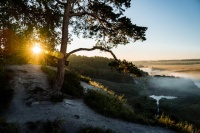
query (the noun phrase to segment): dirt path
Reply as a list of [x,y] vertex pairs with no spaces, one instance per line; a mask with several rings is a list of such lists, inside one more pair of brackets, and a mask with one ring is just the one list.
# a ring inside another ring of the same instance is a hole
[[[47,101],[40,96],[47,97],[47,92],[49,87],[46,75],[40,70],[40,66],[34,65],[22,65],[20,66],[10,66],[9,69],[16,74],[15,78],[12,83],[15,90],[15,95],[8,110],[3,114],[6,119],[10,122],[18,122],[22,128],[22,132],[27,132],[25,126],[27,122],[31,122],[49,120],[62,119],[64,122],[65,131],[69,133],[76,133],[81,127],[90,126],[99,127],[105,129],[110,129],[118,133],[172,133],[172,131],[158,127],[153,127],[130,123],[114,119],[108,118],[96,113],[85,105],[82,99],[77,100],[73,100],[65,99],[63,102],[55,104]],[[82,83],[86,89],[88,87],[87,84]],[[40,95],[37,95],[36,90],[40,92]]]

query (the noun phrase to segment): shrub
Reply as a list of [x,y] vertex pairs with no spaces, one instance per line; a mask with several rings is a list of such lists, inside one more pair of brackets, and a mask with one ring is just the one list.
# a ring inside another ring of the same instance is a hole
[[129,105],[125,104],[125,101],[118,98],[112,95],[107,94],[109,93],[100,92],[92,90],[88,90],[88,91],[84,99],[84,101],[86,104],[97,112],[104,115],[109,117],[116,118],[128,121],[130,121],[138,123],[148,124],[152,124],[153,122],[150,121],[143,116],[137,115],[135,114],[133,110]]
[[[81,86],[80,81],[80,75],[79,75],[75,72],[67,71],[66,69],[65,73],[65,77],[63,85],[61,89],[61,92],[65,94],[71,95],[72,96],[77,97],[79,98],[83,96],[84,88]],[[46,66],[42,66],[41,69],[42,71],[48,75],[50,84],[53,85],[55,76],[56,75],[56,71]],[[62,95],[61,97],[52,97],[51,99],[53,100],[55,98],[59,101],[60,99],[62,102],[62,97],[64,98]],[[83,77],[82,79],[84,79]],[[86,81],[86,78],[85,79]]]
[[65,71],[65,78],[61,91],[63,93],[71,95],[79,98],[83,96],[84,90],[85,89],[81,86],[80,81],[80,79],[77,73],[69,71]]
[[48,78],[50,85],[53,85],[54,80],[56,73],[56,71],[52,69],[51,69],[48,67],[43,65],[42,67],[41,65],[41,70],[48,75]]
[[0,118],[0,133],[19,133],[19,129],[17,125],[14,123],[10,123],[6,122],[6,120],[2,118]]

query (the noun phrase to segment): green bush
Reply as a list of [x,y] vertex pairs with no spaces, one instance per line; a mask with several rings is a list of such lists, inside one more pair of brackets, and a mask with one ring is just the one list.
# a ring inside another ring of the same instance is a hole
[[110,130],[104,130],[100,128],[96,127],[97,128],[91,127],[84,127],[86,128],[82,128],[79,132],[80,133],[114,133],[114,131]]
[[116,118],[128,121],[139,123],[147,124],[151,124],[154,122],[147,119],[143,116],[135,114],[132,108],[123,101],[125,100],[120,100],[119,98],[109,94],[96,91],[92,90],[88,90],[88,92],[85,97],[84,100],[84,101],[86,104],[97,112],[104,115],[108,117]]
[[42,67],[41,65],[41,70],[48,75],[49,84],[52,85],[53,85],[55,76],[56,75],[56,71],[52,69],[51,69],[48,67],[44,65]]
[[[86,78],[82,77],[81,79],[81,76],[75,72],[69,71],[66,70],[65,73],[65,77],[63,85],[61,89],[61,92],[65,94],[71,95],[72,96],[77,97],[79,98],[83,96],[84,89],[81,85],[80,83],[80,79],[89,80],[89,78]],[[46,66],[42,66],[41,69],[42,71],[48,75],[49,81],[50,84],[53,85],[55,76],[56,75],[56,71]],[[60,97],[55,98],[59,101],[60,100],[62,100],[58,98]],[[55,97],[50,98],[53,100]]]
[[79,98],[83,96],[84,90],[85,89],[81,86],[80,81],[79,75],[77,73],[69,71],[65,71],[65,78],[61,91],[63,93],[71,95]]
[[14,123],[10,123],[6,122],[6,120],[2,118],[0,118],[0,133],[19,133],[19,129],[17,125]]
[[8,106],[12,99],[14,94],[14,90],[10,88],[9,83],[9,82],[11,79],[11,78],[8,74],[5,68],[6,67],[0,67],[0,111],[4,109]]
[[15,64],[16,65],[27,64],[28,62],[28,60],[27,55],[25,55],[21,53],[19,52],[23,52],[25,51],[21,51],[17,52],[7,55],[2,55],[1,59],[0,60],[1,61],[2,61],[0,64],[4,64],[11,65]]

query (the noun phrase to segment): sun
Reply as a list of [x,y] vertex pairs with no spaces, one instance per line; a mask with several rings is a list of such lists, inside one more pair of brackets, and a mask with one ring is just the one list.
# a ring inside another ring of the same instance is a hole
[[32,48],[32,52],[36,54],[40,54],[42,50],[39,44],[35,44]]

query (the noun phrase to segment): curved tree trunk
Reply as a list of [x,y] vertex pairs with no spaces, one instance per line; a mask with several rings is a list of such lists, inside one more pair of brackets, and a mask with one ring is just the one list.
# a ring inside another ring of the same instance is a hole
[[68,40],[68,29],[70,17],[70,2],[69,2],[65,4],[65,9],[63,19],[62,37],[61,43],[60,54],[58,61],[57,72],[57,74],[55,80],[54,86],[53,88],[56,94],[54,95],[60,95],[61,93],[60,91],[62,87],[64,81],[65,69],[65,54],[67,50]]

